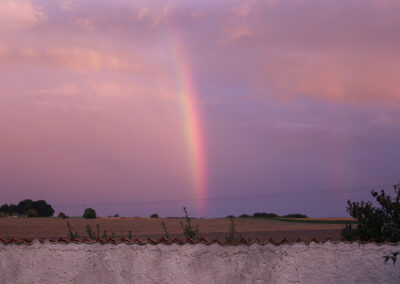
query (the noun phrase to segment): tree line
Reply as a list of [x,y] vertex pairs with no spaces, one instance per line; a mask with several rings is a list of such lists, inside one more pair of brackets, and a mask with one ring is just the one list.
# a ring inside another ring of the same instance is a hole
[[34,201],[30,199],[26,199],[21,201],[16,205],[11,203],[9,204],[3,204],[0,208],[0,213],[11,216],[15,214],[21,215],[25,215],[29,217],[49,217],[53,216],[54,212],[55,212],[51,205],[44,200],[40,200]]

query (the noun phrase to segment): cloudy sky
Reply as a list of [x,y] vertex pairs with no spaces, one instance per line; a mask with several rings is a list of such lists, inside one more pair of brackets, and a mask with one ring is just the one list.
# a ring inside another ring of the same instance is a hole
[[15,203],[26,198],[47,200],[59,211],[80,216],[85,206],[92,206],[102,215],[146,216],[157,211],[162,216],[180,216],[184,204],[195,216],[222,216],[260,211],[282,214],[299,212],[314,216],[345,216],[346,199],[368,199],[372,188],[389,188],[400,179],[400,1],[379,0],[307,1],[300,0],[230,1],[140,1],[0,0],[0,203]]

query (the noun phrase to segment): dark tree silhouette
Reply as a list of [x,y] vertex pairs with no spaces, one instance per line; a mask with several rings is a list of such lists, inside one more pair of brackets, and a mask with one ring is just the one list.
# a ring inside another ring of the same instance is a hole
[[357,226],[355,230],[349,225],[346,226],[341,233],[344,238],[348,240],[352,240],[356,237],[363,241],[367,241],[373,238],[376,242],[381,242],[388,240],[392,242],[396,242],[400,241],[400,183],[393,186],[395,194],[394,198],[384,192],[383,188],[379,193],[374,190],[370,193],[376,200],[380,207],[376,207],[369,201],[354,202],[348,201],[347,211],[351,216],[357,220]]
[[95,210],[92,208],[86,208],[83,215],[83,218],[91,219],[95,219],[97,217],[96,214]]

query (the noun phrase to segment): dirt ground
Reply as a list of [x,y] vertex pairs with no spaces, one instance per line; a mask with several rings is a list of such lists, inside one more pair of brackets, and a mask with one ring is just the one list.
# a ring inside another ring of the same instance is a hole
[[[96,233],[96,225],[99,224],[100,233],[102,236],[105,229],[109,238],[113,232],[116,237],[128,237],[130,230],[133,238],[145,239],[149,237],[157,239],[165,235],[161,223],[164,222],[171,237],[177,237],[183,239],[182,228],[179,222],[185,222],[184,218],[148,218],[126,217],[100,217],[96,219],[70,218],[66,219],[54,218],[26,218],[9,217],[5,218],[0,218],[0,237],[5,239],[14,238],[20,239],[25,238],[31,239],[40,238],[53,238],[68,237],[67,221],[71,224],[73,231],[78,233],[80,237],[88,237],[86,229],[88,223]],[[315,237],[320,240],[324,240],[328,237],[334,240],[340,240],[340,231],[344,228],[345,224],[319,224],[284,222],[275,220],[234,218],[234,223],[237,236],[241,236],[247,239],[252,239],[257,238],[261,240],[267,240],[270,238],[279,241],[285,238],[290,241],[294,241],[299,238],[308,241]],[[193,225],[199,225],[200,234],[205,237],[215,239],[224,240],[228,233],[230,225],[230,220],[226,218],[212,218],[208,219],[192,219]],[[323,221],[342,220],[350,220],[343,218],[339,219],[335,218],[316,218],[315,220]]]

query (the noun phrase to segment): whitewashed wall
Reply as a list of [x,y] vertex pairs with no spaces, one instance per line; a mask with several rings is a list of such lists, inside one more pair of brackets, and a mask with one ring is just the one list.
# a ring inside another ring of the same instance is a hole
[[395,265],[389,263],[385,265],[382,256],[396,249],[400,250],[400,246],[355,243],[349,244],[341,243],[309,244],[258,245],[220,246],[216,244],[208,246],[202,244],[168,245],[162,244],[156,245],[98,244],[67,244],[35,243],[31,245],[22,244],[0,245],[0,283],[286,283],[400,283],[400,261]]

